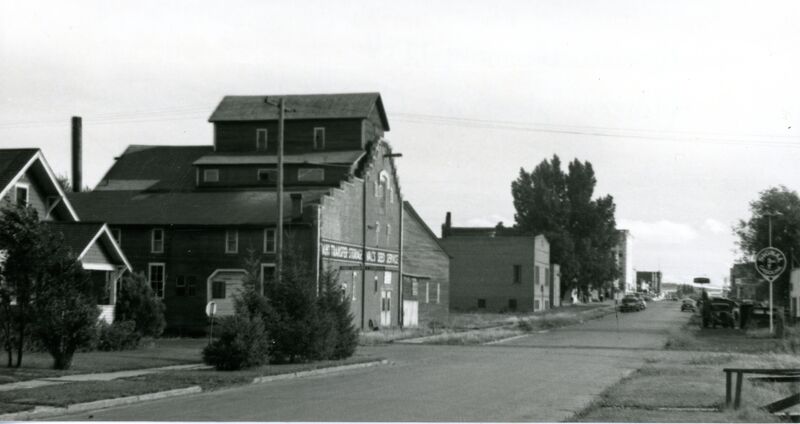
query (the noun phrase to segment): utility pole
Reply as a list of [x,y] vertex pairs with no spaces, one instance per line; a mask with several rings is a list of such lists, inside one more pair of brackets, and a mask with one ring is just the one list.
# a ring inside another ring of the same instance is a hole
[[281,97],[278,103],[279,112],[278,131],[277,162],[277,218],[276,241],[276,281],[280,283],[282,274],[283,256],[283,186],[284,182],[283,167],[284,145],[284,137],[285,99]]

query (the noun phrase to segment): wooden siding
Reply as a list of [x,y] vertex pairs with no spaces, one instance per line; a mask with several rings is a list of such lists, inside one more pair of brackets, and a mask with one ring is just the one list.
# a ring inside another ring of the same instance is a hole
[[[413,296],[411,284],[404,284],[403,289],[404,293],[403,298],[407,300],[418,300],[418,316],[419,326],[423,327],[437,322],[442,323],[446,321],[448,315],[450,290],[449,286],[450,274],[450,258],[412,213],[406,212],[403,218],[404,249],[403,254],[403,272],[408,275],[428,277],[426,280],[419,280],[418,296]],[[426,302],[424,288],[426,282],[431,283],[430,302]],[[436,287],[438,283],[440,290],[440,302],[436,304]]]
[[[325,147],[316,151],[356,150],[363,148],[362,141],[361,119],[319,119],[315,120],[286,120],[284,132],[284,154],[299,154],[315,151],[313,144],[314,127],[325,127]],[[277,154],[277,146],[278,128],[277,121],[264,121],[262,122],[221,122],[215,123],[215,140],[216,152],[220,153],[233,152],[256,152],[256,130],[265,127],[268,131],[268,144],[266,152],[270,154]]]
[[[111,261],[110,256],[104,247],[102,247],[99,243],[95,242],[90,248],[84,256],[82,262],[86,263],[101,264],[113,264],[112,259]],[[76,252],[74,253],[78,254],[81,252]]]
[[[251,248],[262,263],[275,263],[275,254],[263,254],[263,228],[251,227],[232,227],[239,230],[239,249],[237,254],[225,254],[225,231],[229,228],[201,227],[163,227],[165,239],[164,254],[150,253],[150,231],[153,227],[139,226],[121,226],[110,224],[111,228],[120,228],[122,232],[123,250],[127,256],[135,272],[141,272],[147,275],[148,263],[165,263],[165,271],[164,302],[166,307],[167,330],[170,334],[183,335],[192,335],[201,334],[206,331],[207,320],[204,310],[207,300],[207,279],[217,269],[242,269]],[[298,246],[301,254],[310,257],[310,247],[312,243],[310,227],[286,227],[285,242],[287,246]],[[176,286],[179,275],[185,280],[194,279],[195,283],[194,294],[185,293],[179,296]]]
[[[200,174],[199,187],[207,188],[212,187],[224,188],[239,187],[276,187],[276,181],[267,182],[258,180],[258,169],[269,169],[276,170],[276,165],[203,165],[198,167]],[[349,172],[348,168],[340,166],[324,166],[306,164],[302,165],[284,165],[284,186],[334,186],[344,179]],[[319,168],[324,169],[324,181],[298,181],[298,171],[298,169]],[[219,169],[219,182],[207,182],[203,180],[203,172],[207,169]]]

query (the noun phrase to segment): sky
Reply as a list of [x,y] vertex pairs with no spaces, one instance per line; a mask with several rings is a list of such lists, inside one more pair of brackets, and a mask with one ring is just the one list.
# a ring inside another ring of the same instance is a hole
[[85,183],[93,187],[128,144],[211,145],[213,127],[206,121],[224,94],[287,94],[380,91],[392,129],[385,136],[403,157],[397,161],[402,194],[436,233],[449,210],[456,225],[514,224],[514,211],[510,186],[521,168],[529,170],[556,153],[565,164],[574,159],[592,162],[597,178],[596,196],[610,194],[615,198],[617,226],[632,232],[634,269],[664,272],[664,281],[685,282],[702,275],[721,286],[738,254],[732,227],[750,214],[749,205],[762,190],[779,185],[800,190],[800,48],[800,3],[752,1],[377,1],[86,1],[62,2],[0,0],[0,147],[40,147],[57,174],[69,175],[69,119],[75,114],[83,117]]

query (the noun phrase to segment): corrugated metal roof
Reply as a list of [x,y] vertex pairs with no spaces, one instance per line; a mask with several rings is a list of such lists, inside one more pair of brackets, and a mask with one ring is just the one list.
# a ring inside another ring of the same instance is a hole
[[[74,193],[67,195],[83,219],[105,221],[112,225],[185,225],[208,226],[243,225],[260,225],[275,224],[277,215],[276,210],[277,196],[275,192],[256,191],[194,192],[156,192],[152,193],[135,191],[96,191],[85,193]],[[318,200],[328,190],[302,191],[303,204]],[[291,218],[291,203],[290,193],[284,193],[284,216],[287,220]]]
[[376,107],[385,131],[389,130],[388,121],[379,92],[363,93],[322,94],[300,95],[275,95],[225,96],[210,117],[208,122],[241,121],[269,121],[278,119],[278,109],[275,104],[271,104],[266,101],[276,104],[279,98],[285,98],[285,107],[292,111],[286,113],[285,119],[289,120],[300,119],[327,119],[368,118]]
[[[352,164],[359,160],[366,153],[360,149],[355,151],[345,151],[323,152],[295,155],[284,155],[284,163],[289,164]],[[230,165],[251,164],[255,165],[266,164],[277,164],[277,155],[228,155],[214,154],[201,157],[193,163],[196,165]]]

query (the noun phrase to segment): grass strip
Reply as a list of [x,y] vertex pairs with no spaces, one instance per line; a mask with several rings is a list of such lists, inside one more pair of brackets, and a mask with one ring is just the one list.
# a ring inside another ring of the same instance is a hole
[[166,380],[162,381],[155,379],[151,381],[139,381],[123,380],[78,382],[60,385],[0,392],[0,403],[4,403],[31,406],[43,406],[64,407],[73,404],[138,395],[187,387],[178,382]]

